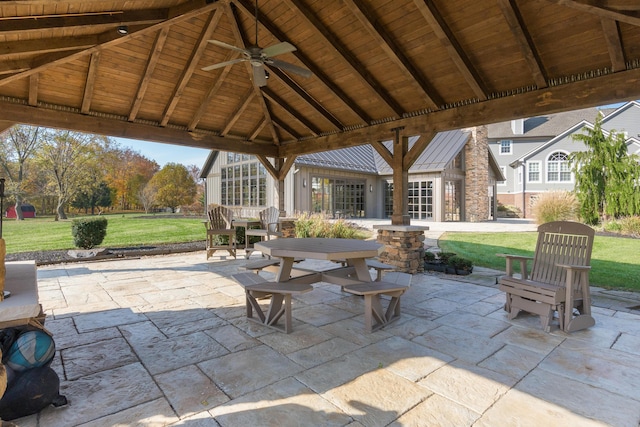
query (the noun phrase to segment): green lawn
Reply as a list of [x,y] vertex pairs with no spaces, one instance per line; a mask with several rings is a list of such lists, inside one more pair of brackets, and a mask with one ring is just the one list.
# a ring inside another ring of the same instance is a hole
[[[590,275],[590,283],[595,286],[617,289],[623,289],[640,291],[640,239],[613,237],[595,236],[592,256],[592,269]],[[535,232],[523,233],[459,233],[446,233],[439,239],[440,250],[454,252],[461,256],[472,260],[475,265],[505,271],[505,259],[494,255],[500,253],[527,255],[533,255],[537,236]]]
[[[159,215],[129,214],[103,215],[108,219],[107,234],[100,247],[120,247],[169,243],[197,241],[205,239],[205,229],[202,218],[167,218]],[[69,249],[74,248],[73,239],[71,232],[72,219],[56,221],[51,217],[44,217],[20,221],[3,219],[3,238],[5,239],[8,253],[46,250]]]

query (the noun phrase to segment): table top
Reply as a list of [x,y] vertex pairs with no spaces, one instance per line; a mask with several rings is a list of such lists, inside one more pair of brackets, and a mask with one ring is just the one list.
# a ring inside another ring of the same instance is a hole
[[324,260],[352,259],[357,258],[370,258],[378,256],[383,250],[383,245],[372,241],[368,241],[353,239],[321,238],[281,238],[278,239],[260,242],[255,244],[255,249],[260,251],[267,255],[278,257],[294,257]]
[[34,261],[20,261],[16,262],[6,262],[6,269],[5,290],[11,291],[11,296],[0,302],[0,322],[5,322],[20,319],[35,317],[39,314],[40,310],[38,295],[36,266]]

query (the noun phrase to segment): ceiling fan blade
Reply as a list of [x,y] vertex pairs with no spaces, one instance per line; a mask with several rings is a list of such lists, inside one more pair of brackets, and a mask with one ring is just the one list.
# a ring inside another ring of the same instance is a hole
[[295,46],[287,42],[282,42],[263,49],[262,52],[264,56],[268,57],[272,57],[286,53],[292,52],[297,50]]
[[279,60],[275,59],[270,59],[267,63],[281,69],[301,76],[307,78],[311,77],[313,74],[311,71],[305,68],[297,66],[293,64]]
[[201,68],[201,70],[206,71],[210,71],[216,69],[225,67],[229,65],[232,65],[236,63],[241,62],[247,60],[244,58],[238,58],[236,59],[219,63],[215,64],[205,67]]
[[240,52],[244,54],[248,54],[246,50],[217,40],[208,40],[208,42],[218,46],[221,47],[232,50]]
[[263,65],[254,65],[252,66],[253,70],[253,78],[254,82],[258,87],[262,87],[267,85],[267,82],[265,72]]

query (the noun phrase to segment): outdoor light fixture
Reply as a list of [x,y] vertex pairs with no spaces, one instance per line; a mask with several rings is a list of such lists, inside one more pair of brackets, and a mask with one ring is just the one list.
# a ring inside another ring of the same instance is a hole
[[306,178],[303,178],[302,182],[302,186],[306,188],[307,184]]
[[122,25],[117,27],[117,33],[121,35],[126,35],[129,33],[128,26],[124,25]]
[[369,191],[372,192],[373,192],[373,185],[370,184]]
[[269,79],[270,75],[270,74],[265,68],[264,72],[265,70],[265,79]]

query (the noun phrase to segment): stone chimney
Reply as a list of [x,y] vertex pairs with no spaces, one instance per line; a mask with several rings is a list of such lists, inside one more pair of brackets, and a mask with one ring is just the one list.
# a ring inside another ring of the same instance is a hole
[[462,130],[472,133],[464,149],[465,161],[465,216],[464,220],[470,222],[478,222],[488,220],[490,216],[489,195],[489,161],[488,130],[486,126],[481,126]]

